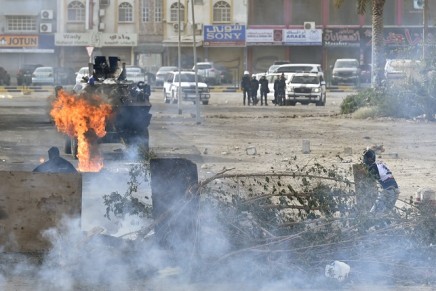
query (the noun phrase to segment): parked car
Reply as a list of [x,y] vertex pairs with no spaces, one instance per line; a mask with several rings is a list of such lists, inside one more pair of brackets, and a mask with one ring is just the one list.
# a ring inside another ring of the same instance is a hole
[[337,59],[334,65],[332,72],[332,76],[331,81],[332,85],[336,85],[340,83],[351,83],[359,87],[360,81],[360,72],[359,61],[356,59]]
[[221,72],[215,67],[213,62],[199,62],[195,65],[194,65],[193,69],[194,71],[197,67],[197,73],[204,78],[205,82],[209,84],[217,85],[221,84]]
[[404,79],[409,76],[419,76],[421,71],[421,63],[419,60],[405,59],[387,59],[384,70],[385,79],[388,81],[398,79]]
[[[196,94],[196,89],[195,72],[189,71],[181,71],[179,76],[179,71],[175,71],[168,74],[163,86],[164,103],[177,103],[179,96],[179,83],[181,87],[181,95],[182,101],[190,101],[194,103],[197,101]],[[205,105],[209,104],[210,95],[210,91],[207,84],[206,84],[201,76],[197,76],[198,91],[200,102]]]
[[360,82],[363,83],[370,83],[371,81],[372,68],[371,64],[362,64],[364,65],[360,65]]
[[32,77],[32,85],[71,85],[75,84],[76,78],[76,74],[72,68],[64,67],[39,67],[34,70]]
[[40,67],[44,66],[40,64],[26,64],[19,68],[16,75],[17,83],[18,86],[25,85],[31,85],[32,81],[32,74],[35,69],[39,67]]
[[136,82],[134,83],[141,82],[147,82],[146,77],[145,70],[142,68],[134,66],[126,66],[126,80]]
[[[311,72],[316,73],[324,78],[324,73],[320,64],[297,63],[296,63],[291,63],[293,64],[287,64],[279,65],[275,71],[275,73],[297,73],[297,72],[301,73],[306,72],[306,73]],[[290,77],[289,75],[289,81],[291,76]]]
[[89,67],[81,67],[77,73],[76,74],[76,84],[83,83],[87,82],[86,77],[87,79],[90,75],[89,74]]
[[178,70],[178,67],[174,66],[164,66],[160,67],[156,74],[155,83],[156,86],[163,86],[165,80],[168,73],[174,71]]
[[315,73],[295,73],[287,84],[287,97],[286,104],[294,106],[298,102],[304,105],[311,103],[315,103],[317,107],[318,106],[324,106],[326,102],[326,84],[323,78],[319,74]]
[[10,85],[10,76],[6,70],[2,67],[0,67],[0,85]]
[[233,82],[233,75],[230,69],[223,65],[215,64],[215,66],[221,73],[221,83],[228,84],[234,83]]

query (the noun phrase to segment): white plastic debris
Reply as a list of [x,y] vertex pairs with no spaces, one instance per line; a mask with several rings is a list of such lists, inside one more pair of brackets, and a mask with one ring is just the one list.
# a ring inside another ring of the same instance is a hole
[[344,281],[347,278],[351,268],[350,267],[349,265],[343,262],[339,261],[333,261],[331,264],[327,264],[325,268],[325,276],[329,278],[337,279],[340,282]]
[[257,153],[256,147],[252,146],[248,147],[246,149],[246,154],[249,155],[256,155]]

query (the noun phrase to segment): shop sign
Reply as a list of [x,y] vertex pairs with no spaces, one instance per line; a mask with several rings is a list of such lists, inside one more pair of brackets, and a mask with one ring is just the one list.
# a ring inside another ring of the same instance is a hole
[[0,35],[0,48],[38,48],[39,44],[39,40],[38,35]]
[[227,25],[204,25],[203,30],[203,38],[204,40],[203,45],[213,47],[213,46],[228,47],[232,47],[236,46],[241,47],[245,46],[246,36],[246,30],[245,25],[233,24],[229,24]]
[[329,28],[325,29],[323,37],[324,45],[327,47],[360,47],[361,41],[361,30],[358,28]]
[[131,33],[105,33],[98,32],[94,33],[55,33],[55,46],[83,46],[104,47],[137,46],[137,34]]
[[318,46],[322,45],[322,29],[284,29],[283,32],[283,42],[285,45],[302,46]]
[[[387,47],[398,47],[421,46],[423,38],[422,36],[423,30],[422,28],[414,27],[400,27],[396,28],[391,27],[387,28],[385,27],[383,31],[384,45]],[[436,29],[432,28],[428,28],[427,37],[427,41],[426,41],[429,46],[436,46]],[[363,33],[364,37],[364,42],[366,46],[371,46],[372,42],[372,28],[366,28]]]
[[246,34],[246,44],[249,45],[282,45],[283,43],[283,30],[281,29],[247,29]]

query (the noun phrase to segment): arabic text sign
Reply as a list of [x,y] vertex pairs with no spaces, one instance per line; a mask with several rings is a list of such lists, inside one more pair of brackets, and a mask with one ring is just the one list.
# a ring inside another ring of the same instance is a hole
[[232,25],[205,25],[203,28],[204,46],[245,46],[246,32],[245,25]]
[[129,33],[55,33],[55,44],[58,46],[91,46],[95,47],[116,46],[137,46],[137,34]]
[[313,29],[309,30],[303,29],[286,29],[284,30],[283,31],[283,41],[285,45],[294,45],[298,46],[299,45],[303,46],[314,45],[322,45],[322,30],[320,29]]
[[283,40],[283,33],[282,29],[247,29],[246,36],[246,41],[247,45],[268,45],[272,44],[281,45]]

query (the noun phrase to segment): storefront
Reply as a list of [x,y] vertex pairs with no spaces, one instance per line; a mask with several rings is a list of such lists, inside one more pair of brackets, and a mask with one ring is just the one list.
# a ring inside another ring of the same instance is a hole
[[113,33],[91,32],[89,33],[55,33],[55,45],[60,48],[59,51],[59,57],[62,63],[60,65],[77,69],[83,66],[87,66],[89,59],[89,52],[92,52],[92,56],[102,55],[107,56],[116,56],[120,58],[123,63],[130,64],[135,64],[134,49],[137,45],[137,34],[133,33]]
[[12,83],[15,83],[14,76],[20,67],[25,64],[41,64],[47,66],[52,66],[57,65],[57,60],[54,42],[54,36],[50,34],[20,35],[3,34],[5,35],[0,35],[0,60],[1,66],[5,68],[12,77]]

